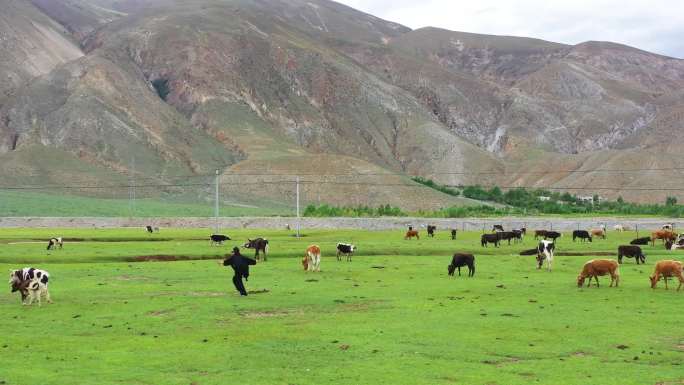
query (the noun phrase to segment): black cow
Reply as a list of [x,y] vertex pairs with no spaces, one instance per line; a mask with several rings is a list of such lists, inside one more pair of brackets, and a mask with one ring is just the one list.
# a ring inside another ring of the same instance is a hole
[[618,263],[622,264],[622,258],[624,257],[631,258],[635,258],[637,265],[641,262],[641,263],[645,263],[646,257],[639,246],[629,245],[622,245],[618,247]]
[[262,251],[263,253],[263,260],[266,261],[267,259],[268,245],[269,243],[267,239],[261,238],[257,238],[253,240],[248,238],[248,242],[243,245],[244,248],[251,249],[255,249],[255,259],[258,260],[260,255],[259,252]]
[[457,230],[456,229],[452,229],[451,232],[451,238],[452,240],[456,240],[457,232]]
[[344,243],[338,243],[336,247],[337,248],[337,252],[336,256],[338,261],[341,261],[341,255],[346,255],[349,262],[352,260],[352,256],[356,249],[356,246],[352,244]]
[[495,247],[499,247],[499,245],[500,239],[498,234],[483,234],[481,238],[481,246],[486,247],[488,243],[494,243]]
[[457,253],[453,255],[451,264],[448,267],[448,276],[454,276],[455,269],[458,269],[458,274],[460,277],[460,267],[467,266],[469,270],[468,275],[470,277],[474,276],[475,272],[474,258],[473,254]]
[[578,238],[582,239],[582,241],[586,241],[588,238],[589,242],[593,241],[591,236],[588,231],[584,230],[577,230],[573,231],[573,243]]
[[500,241],[508,240],[508,245],[512,244],[511,243],[511,239],[515,239],[517,238],[515,233],[511,231],[501,231],[494,234],[498,236]]
[[526,232],[526,229],[524,228],[520,228],[522,229],[515,229],[511,231],[514,235],[514,241],[517,242],[522,242],[524,236]]
[[498,224],[495,224],[492,229],[492,231],[498,231],[503,232],[504,230],[503,226]]
[[436,230],[436,226],[432,225],[427,225],[427,232],[429,237],[434,237],[434,234]]
[[630,244],[633,245],[647,245],[651,242],[651,238],[649,237],[641,237],[643,238],[638,238],[631,241]]
[[152,233],[154,232],[153,227],[148,225],[147,227],[146,225],[146,228],[147,232],[151,234]]
[[546,231],[545,238],[546,239],[550,238],[551,239],[555,242],[557,238],[561,237],[562,235],[561,233],[554,231]]
[[222,245],[224,241],[231,240],[231,238],[225,235],[217,234],[215,234],[210,236],[210,245]]

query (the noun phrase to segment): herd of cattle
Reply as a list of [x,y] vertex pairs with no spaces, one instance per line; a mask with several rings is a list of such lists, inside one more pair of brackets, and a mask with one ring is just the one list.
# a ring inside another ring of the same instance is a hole
[[[634,258],[637,264],[645,264],[646,256],[638,245],[655,244],[655,240],[662,240],[667,250],[684,249],[684,234],[680,235],[675,233],[671,225],[665,225],[662,229],[653,231],[650,237],[636,238],[627,245],[619,245],[617,253],[617,261],[610,259],[597,259],[586,262],[577,278],[577,284],[580,288],[588,278],[587,286],[591,285],[592,278],[599,287],[598,277],[607,275],[611,277],[611,287],[619,284],[619,266],[625,258]],[[11,292],[20,292],[23,305],[30,305],[37,301],[40,306],[43,299],[52,302],[48,291],[49,273],[43,270],[27,267],[20,270],[11,270],[10,275]],[[551,271],[557,239],[563,235],[559,232],[547,230],[535,230],[535,239],[542,238],[535,249],[521,251],[519,255],[536,255],[537,268],[541,269],[546,261],[548,271]],[[658,281],[663,278],[667,289],[669,278],[677,277],[679,281],[678,292],[684,284],[683,263],[673,260],[661,260],[656,263],[653,275],[649,277],[652,289],[656,287]],[[528,230],[523,228],[505,231],[502,225],[495,225],[490,233],[481,234],[481,246],[486,247],[491,243],[497,248],[502,241],[522,242]],[[460,267],[467,267],[469,278],[475,275],[475,258],[473,254],[465,253],[455,253],[448,267],[448,275],[453,276],[457,270],[460,277]],[[318,245],[309,245],[301,262],[305,271],[320,271],[321,249]],[[578,239],[591,242],[596,238],[606,239],[606,227],[602,226],[596,229],[572,231],[573,243]],[[266,262],[269,243],[265,238],[254,238],[247,241],[242,247],[255,250],[255,257],[258,261],[261,255]],[[337,243],[336,248],[336,259],[341,262],[343,255],[349,263],[356,249],[355,245],[347,243]],[[48,241],[47,250],[62,249],[64,245],[63,237],[55,237]],[[232,238],[221,234],[212,234],[210,238],[210,245],[221,245]],[[410,226],[403,239],[408,240],[413,238],[420,239],[419,231]],[[437,227],[433,225],[427,225],[428,237],[434,237]],[[626,226],[616,225],[613,230],[625,232]],[[159,232],[158,228],[146,226],[148,233]],[[457,230],[451,228],[451,239],[456,240]]]

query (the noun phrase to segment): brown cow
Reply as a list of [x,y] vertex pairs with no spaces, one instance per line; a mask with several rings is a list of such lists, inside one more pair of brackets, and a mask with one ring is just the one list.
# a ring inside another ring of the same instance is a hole
[[578,287],[582,287],[586,278],[590,278],[586,287],[590,287],[592,278],[594,278],[596,282],[596,286],[599,287],[598,276],[602,276],[610,274],[611,278],[611,282],[610,287],[612,287],[614,282],[617,288],[619,281],[619,265],[617,261],[610,259],[598,259],[594,260],[591,260],[586,263],[577,278],[577,283]]
[[419,232],[416,230],[411,230],[407,231],[404,238],[405,240],[409,240],[414,237],[416,237],[419,241]]
[[302,262],[303,265],[307,271],[320,271],[321,251],[319,246],[315,245],[311,245],[306,249],[306,253]]
[[593,237],[602,238],[602,239],[606,239],[606,230],[601,228],[602,229],[591,229],[590,232]]
[[657,283],[660,279],[660,277],[664,277],[666,289],[668,290],[667,279],[671,277],[677,277],[679,281],[679,285],[676,291],[679,291],[684,284],[683,266],[681,262],[672,260],[664,260],[656,262],[654,273],[651,277],[650,275],[651,288],[655,289]]
[[538,239],[540,237],[545,238],[547,234],[548,231],[546,230],[535,230],[535,239]]
[[665,230],[657,230],[652,232],[651,236],[651,240],[652,246],[655,246],[655,240],[660,239],[664,242],[668,240],[672,241],[674,242],[677,238],[678,234],[675,233],[671,231]]

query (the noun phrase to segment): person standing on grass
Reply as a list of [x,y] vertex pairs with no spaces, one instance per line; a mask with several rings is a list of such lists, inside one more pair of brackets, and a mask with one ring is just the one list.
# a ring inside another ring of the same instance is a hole
[[233,254],[226,258],[223,262],[223,266],[231,266],[234,271],[233,282],[235,287],[242,296],[248,296],[247,292],[242,281],[243,276],[248,281],[249,273],[249,266],[257,264],[255,260],[241,255],[240,251],[238,247],[233,247]]

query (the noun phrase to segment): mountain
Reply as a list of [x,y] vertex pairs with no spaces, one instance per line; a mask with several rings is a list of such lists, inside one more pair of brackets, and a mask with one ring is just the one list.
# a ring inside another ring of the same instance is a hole
[[[592,42],[571,46],[527,38],[481,35],[428,28],[414,30],[327,0],[23,0],[8,0],[8,11],[0,15],[0,146],[3,179],[8,183],[27,184],[26,175],[39,175],[42,183],[82,182],[101,184],[127,180],[129,173],[162,184],[177,184],[176,175],[208,175],[220,168],[225,192],[239,201],[291,201],[295,174],[301,176],[306,200],[336,204],[392,204],[409,209],[432,208],[471,202],[417,186],[409,176],[424,176],[446,184],[487,184],[589,188],[600,184],[616,188],[596,193],[643,201],[662,201],[667,194],[633,188],[676,183],[669,173],[611,173],[591,170],[684,166],[674,139],[682,138],[684,62],[612,43]],[[178,191],[170,188],[149,192],[153,195]]]

